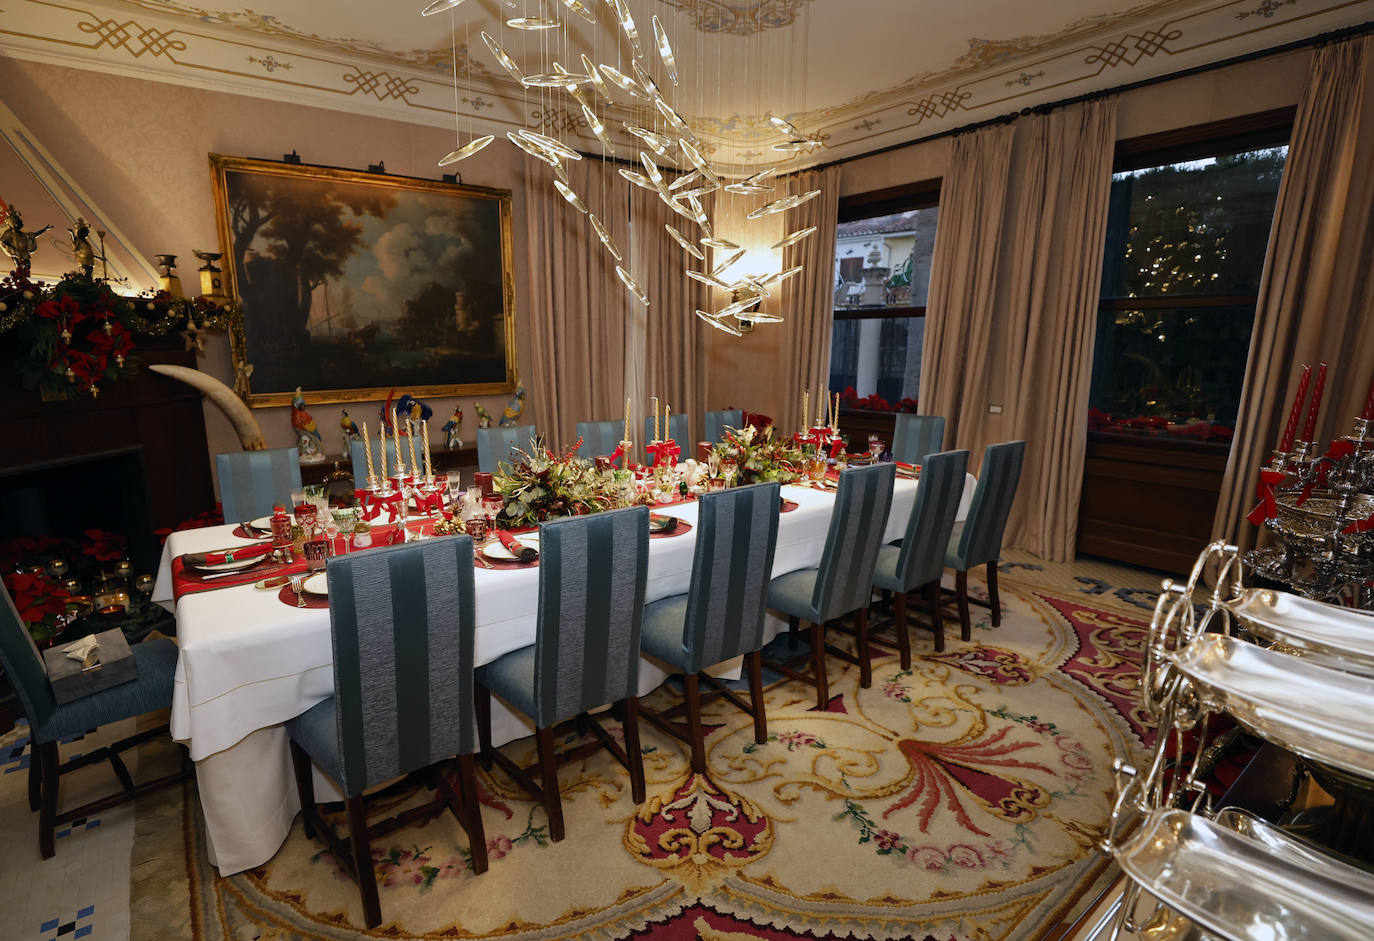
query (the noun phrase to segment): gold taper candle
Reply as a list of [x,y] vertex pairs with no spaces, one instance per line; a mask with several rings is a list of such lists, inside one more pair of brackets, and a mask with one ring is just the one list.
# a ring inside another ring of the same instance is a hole
[[370,441],[368,435],[367,423],[365,421],[362,426],[362,437],[364,444],[364,449],[366,453],[367,473],[368,479],[375,482],[374,464],[373,457],[370,448]]
[[839,393],[834,393],[834,403],[832,411],[833,420],[832,425],[832,430],[836,433],[838,433],[838,418],[840,395]]
[[394,416],[392,420],[393,428],[393,438],[395,446],[395,470],[398,477],[403,476],[404,463],[403,454],[400,441],[400,423],[399,416]]
[[823,427],[826,425],[825,418],[825,412],[828,402],[828,397],[823,386],[818,388],[818,393],[817,406],[818,406],[816,427]]
[[809,389],[803,389],[802,412],[802,430],[806,431],[810,423],[810,398]]
[[627,397],[625,405],[625,410],[623,440],[630,441],[631,409],[631,399]]
[[432,483],[434,477],[432,467],[430,444],[427,428],[427,420],[421,420],[420,425],[423,442],[423,451],[426,481]]
[[659,408],[658,397],[651,397],[653,418],[653,439],[655,443],[659,440]]
[[408,441],[410,456],[410,473],[412,477],[418,477],[420,473],[420,468],[417,459],[415,440],[416,426],[409,418],[406,422],[407,426]]
[[389,479],[388,465],[386,445],[385,423],[379,429],[379,439],[381,470],[381,478],[383,482]]
[[665,439],[671,437],[670,424],[671,407],[665,403],[664,410],[664,425],[663,432]]

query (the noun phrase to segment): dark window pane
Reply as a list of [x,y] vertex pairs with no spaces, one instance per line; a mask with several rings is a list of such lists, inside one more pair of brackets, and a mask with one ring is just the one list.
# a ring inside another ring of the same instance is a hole
[[921,307],[926,304],[933,247],[938,218],[938,206],[841,223],[837,230],[835,307],[842,308]]
[[894,406],[904,398],[916,399],[919,391],[921,358],[925,320],[922,316],[866,319],[838,319],[834,321],[829,389],[839,392],[852,386],[861,398],[876,394]]
[[1256,294],[1258,287],[1273,211],[1287,150],[1286,146],[1116,173],[1113,177],[1101,296],[1115,298],[1210,294]]

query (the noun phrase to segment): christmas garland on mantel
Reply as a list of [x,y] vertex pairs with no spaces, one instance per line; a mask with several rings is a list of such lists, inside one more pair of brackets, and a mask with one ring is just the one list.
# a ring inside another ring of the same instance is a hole
[[13,355],[13,365],[25,389],[38,389],[45,399],[69,399],[81,395],[98,396],[101,382],[113,382],[136,374],[135,338],[160,337],[180,329],[189,349],[203,347],[200,331],[221,332],[229,330],[235,343],[243,342],[243,315],[236,301],[220,304],[204,298],[175,297],[163,291],[127,296],[116,293],[105,280],[70,273],[54,285],[30,280],[26,271],[16,270],[0,281],[0,331]]

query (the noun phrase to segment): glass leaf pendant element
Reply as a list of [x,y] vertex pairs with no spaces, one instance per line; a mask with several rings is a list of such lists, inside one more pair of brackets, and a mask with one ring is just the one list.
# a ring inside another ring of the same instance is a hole
[[662,100],[663,96],[661,91],[646,69],[642,66],[638,60],[632,60],[631,65],[636,77],[640,84],[650,95],[655,100]]
[[616,267],[616,274],[633,295],[645,306],[649,306],[650,302],[648,297],[635,279],[622,267],[618,265]]
[[624,127],[626,132],[642,140],[656,155],[663,156],[675,142],[673,138],[653,132],[638,126],[625,123]]
[[821,141],[811,138],[803,138],[772,145],[772,149],[778,152],[791,153],[810,152],[821,145]]
[[591,130],[609,154],[615,155],[615,146],[607,134],[604,126],[595,113],[590,109],[586,103],[581,103],[581,110]]
[[514,29],[533,31],[555,29],[560,25],[557,20],[546,17],[519,17],[506,20],[506,25]]
[[733,183],[725,186],[724,189],[729,193],[741,195],[759,195],[771,193],[774,187],[765,185],[745,183]]
[[557,156],[549,153],[542,148],[527,140],[517,132],[511,130],[506,136],[513,144],[534,158],[558,170],[560,162]]
[[799,130],[789,122],[782,118],[774,116],[770,116],[769,121],[780,133],[790,138],[800,138],[803,136]]
[[466,0],[435,0],[421,10],[421,16],[430,16],[448,10],[452,9],[462,4]]
[[652,192],[658,192],[657,187],[646,177],[636,172],[625,167],[619,167],[618,172],[623,178],[635,185]]
[[771,250],[775,250],[788,247],[801,241],[818,231],[818,226],[812,226],[796,231],[783,238],[771,246]]
[[541,73],[525,77],[521,83],[524,87],[535,88],[567,88],[571,90],[575,88],[580,84],[585,84],[591,82],[590,77],[565,72]]
[[606,78],[621,89],[636,98],[647,101],[651,100],[650,96],[639,85],[633,78],[622,73],[613,67],[602,63],[599,68]]
[[551,153],[567,159],[580,160],[581,154],[554,138],[525,129],[513,132],[539,147]]
[[554,180],[553,184],[555,188],[571,206],[583,214],[588,213],[587,207],[576,193],[567,185],[560,180]]
[[514,61],[489,33],[484,30],[481,34],[482,39],[497,60],[517,82],[523,84],[524,76]]
[[646,152],[642,151],[640,153],[641,162],[645,168],[649,180],[654,184],[655,188],[663,187],[664,182],[660,170]]
[[760,282],[752,278],[745,277],[727,286],[733,292],[738,291],[751,293],[761,299],[772,295],[765,286]]
[[739,244],[726,240],[712,237],[710,238],[701,238],[701,243],[711,248],[715,249],[732,251],[740,248]]
[[703,261],[705,260],[704,254],[678,231],[670,224],[665,223],[665,228],[672,238],[687,252],[697,259]]
[[679,148],[697,170],[708,180],[717,181],[718,177],[714,172],[705,158],[691,141],[684,139],[679,141]]
[[494,140],[494,135],[487,135],[473,140],[466,145],[451,152],[438,161],[438,166],[443,167],[456,163],[473,155],[483,149]]
[[643,56],[639,37],[634,20],[624,0],[612,0],[612,5],[616,11],[620,27],[630,41],[636,58]]
[[597,67],[586,54],[580,54],[581,61],[585,72],[591,79],[592,85],[600,95],[608,101],[613,101],[609,90]]
[[754,323],[780,323],[784,322],[784,318],[778,315],[755,310],[746,314],[739,314],[735,315],[737,320],[744,321],[750,321]]
[[580,16],[590,24],[595,24],[596,20],[594,13],[580,0],[562,0],[565,6],[573,12]]
[[741,259],[745,253],[745,249],[738,249],[730,254],[719,264],[711,271],[711,277],[718,278],[726,270]]
[[777,167],[769,167],[761,171],[746,179],[744,183],[751,185],[757,185],[768,179],[774,177],[779,171]]
[[694,169],[693,171],[678,178],[669,185],[669,190],[675,192],[688,186],[693,182],[702,177],[701,171]]
[[729,305],[716,312],[715,316],[719,318],[723,318],[731,316],[737,316],[760,302],[760,298],[751,296]]
[[779,284],[804,270],[804,266],[799,265],[794,267],[771,275],[762,282],[766,285],[769,284]]
[[661,97],[656,97],[652,99],[654,105],[667,121],[671,124],[690,141],[696,142],[697,138],[683,118]]
[[715,328],[736,337],[743,337],[742,332],[732,325],[724,322],[715,315],[697,308],[694,313],[698,318]]
[[621,253],[609,232],[599,218],[594,214],[588,213],[591,224],[601,242],[608,252],[620,263],[623,259]]
[[667,70],[673,85],[679,85],[679,80],[675,58],[672,48],[665,30],[658,16],[654,15],[652,19],[652,25],[660,56]]
[[756,209],[746,215],[746,219],[753,220],[772,214],[790,209],[797,205],[801,197],[794,195],[788,195]]
[[721,280],[709,274],[695,271],[687,271],[685,275],[690,278],[710,287],[719,288],[723,290],[728,289],[728,286]]

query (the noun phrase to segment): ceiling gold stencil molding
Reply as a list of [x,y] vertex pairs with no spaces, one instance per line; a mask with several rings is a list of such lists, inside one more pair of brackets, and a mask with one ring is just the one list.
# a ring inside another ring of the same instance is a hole
[[704,33],[724,33],[746,36],[770,29],[786,28],[794,24],[803,13],[803,6],[815,0],[702,0],[662,0],[664,5],[686,14],[695,28]]

